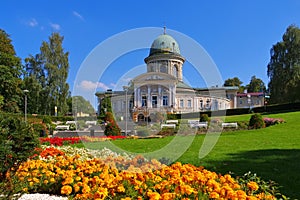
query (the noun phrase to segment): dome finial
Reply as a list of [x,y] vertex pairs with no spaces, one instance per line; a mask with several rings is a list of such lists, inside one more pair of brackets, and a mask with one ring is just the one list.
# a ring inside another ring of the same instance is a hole
[[163,33],[165,36],[166,32],[166,26],[163,27],[164,31]]

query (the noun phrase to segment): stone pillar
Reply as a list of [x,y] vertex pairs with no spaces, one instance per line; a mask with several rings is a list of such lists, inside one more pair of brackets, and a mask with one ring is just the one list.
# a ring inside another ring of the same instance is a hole
[[172,88],[169,84],[169,106],[171,106],[173,101],[172,96]]
[[238,96],[234,95],[234,108],[237,108],[237,97]]
[[182,65],[180,62],[180,65],[178,67],[178,80],[181,81],[183,80],[182,75]]
[[148,90],[147,95],[147,106],[148,108],[152,107],[151,102],[151,86],[149,85],[147,85],[148,89],[147,87]]
[[140,107],[141,105],[140,100],[141,102],[140,89],[141,88],[137,88],[137,105],[136,103],[137,107]]
[[158,107],[159,109],[162,105],[162,96],[161,89],[161,85],[158,85]]
[[175,102],[176,88],[175,86],[172,86],[172,104],[174,107]]

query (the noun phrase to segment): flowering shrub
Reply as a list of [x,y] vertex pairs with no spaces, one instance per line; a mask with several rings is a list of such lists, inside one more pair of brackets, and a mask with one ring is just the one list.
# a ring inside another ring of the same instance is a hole
[[[140,156],[126,158],[107,150],[108,154],[114,154],[100,158],[84,158],[80,155],[69,156],[68,152],[72,150],[65,147],[59,147],[61,151],[66,150],[65,154],[42,160],[29,160],[21,164],[17,171],[16,176],[25,186],[22,191],[29,192],[39,192],[64,195],[76,199],[180,199],[275,199],[275,197],[266,193],[258,192],[260,187],[256,182],[251,181],[246,184],[245,189],[233,178],[228,174],[223,176],[207,170],[202,167],[197,167],[190,164],[185,164],[177,163],[167,166],[162,164],[156,160],[149,161]],[[89,150],[77,150],[82,153]]]
[[105,127],[104,134],[107,136],[117,136],[121,135],[121,130],[116,122],[112,113],[111,112],[107,112],[105,118],[106,123],[107,123]]
[[280,118],[263,118],[264,121],[267,128],[269,126],[278,124],[286,122],[282,119]]

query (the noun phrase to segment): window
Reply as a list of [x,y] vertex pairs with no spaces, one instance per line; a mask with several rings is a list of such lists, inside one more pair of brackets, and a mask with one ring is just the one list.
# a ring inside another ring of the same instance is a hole
[[190,108],[192,107],[192,102],[189,98],[189,100],[187,100],[187,107]]
[[168,106],[168,96],[163,96],[163,106]]
[[200,103],[200,109],[203,109],[203,100],[201,98]]
[[160,68],[160,72],[163,73],[167,73],[167,66],[165,65],[161,65]]
[[147,96],[142,96],[142,107],[146,107],[147,105]]
[[157,107],[157,96],[155,95],[156,96],[152,96],[152,107],[155,108]]
[[183,108],[184,106],[184,100],[182,99],[180,99],[180,108]]
[[206,102],[206,108],[209,109],[210,109],[210,102],[209,98]]
[[150,72],[154,72],[155,70],[154,71],[154,66],[152,65],[148,68],[151,68],[149,70]]

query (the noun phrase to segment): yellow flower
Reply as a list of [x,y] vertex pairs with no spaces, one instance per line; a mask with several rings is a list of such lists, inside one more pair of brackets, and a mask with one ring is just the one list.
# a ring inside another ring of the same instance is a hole
[[61,194],[63,194],[67,195],[71,194],[72,190],[72,187],[68,185],[66,185],[62,187],[61,190]]
[[75,180],[71,177],[67,177],[63,183],[61,184],[65,185],[72,184],[74,181]]
[[55,180],[52,176],[52,178],[50,178],[50,182],[53,183],[55,182]]
[[117,187],[117,191],[120,192],[125,192],[125,189],[123,185],[121,185]]
[[216,199],[219,198],[219,194],[215,192],[210,193],[210,196],[208,197]]
[[253,191],[259,190],[258,189],[259,187],[257,183],[253,181],[251,181],[247,183],[247,187]]
[[160,194],[156,192],[149,191],[147,192],[147,196],[148,196],[150,200],[159,200],[160,198]]

